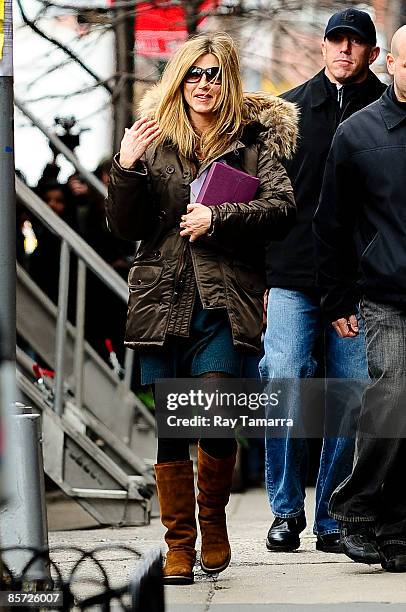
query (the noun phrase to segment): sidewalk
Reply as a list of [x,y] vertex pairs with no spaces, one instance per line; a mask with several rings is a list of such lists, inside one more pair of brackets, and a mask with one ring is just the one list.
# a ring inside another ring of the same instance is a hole
[[[379,565],[371,566],[356,564],[343,555],[324,554],[315,550],[315,540],[311,523],[302,535],[302,544],[299,551],[292,553],[269,553],[265,547],[265,537],[272,519],[263,489],[256,489],[243,494],[233,494],[228,509],[230,539],[232,548],[232,559],[230,567],[216,578],[208,577],[198,568],[195,575],[195,584],[191,586],[166,587],[167,612],[264,612],[268,610],[290,612],[303,610],[341,612],[352,610],[375,612],[382,610],[392,612],[406,610],[406,574],[392,574],[384,572]],[[143,527],[115,529],[84,529],[72,531],[51,531],[50,536],[50,545],[60,545],[92,547],[102,544],[128,544],[142,551],[162,545],[164,531],[158,519],[154,518],[149,526]],[[119,584],[129,579],[135,562],[128,554],[107,551],[100,556],[113,583]],[[51,503],[49,509],[50,528],[62,521],[65,526],[75,513],[75,521],[81,512],[73,508],[72,502],[68,502],[63,512]],[[62,568],[68,570],[74,562],[66,553],[57,553],[55,557]],[[307,514],[311,521],[314,491],[308,490]],[[92,522],[85,519],[83,525]],[[342,604],[332,606],[326,604]]]

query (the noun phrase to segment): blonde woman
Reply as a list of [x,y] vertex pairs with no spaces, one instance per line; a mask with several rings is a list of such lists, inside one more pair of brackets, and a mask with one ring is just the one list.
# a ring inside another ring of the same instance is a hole
[[[168,64],[160,82],[145,95],[140,107],[141,118],[125,132],[120,151],[113,162],[107,206],[108,225],[122,238],[142,241],[128,279],[130,290],[126,344],[137,351],[140,356],[142,384],[153,384],[157,378],[195,377],[240,377],[242,372],[245,354],[261,350],[264,241],[284,238],[296,215],[291,185],[279,160],[292,154],[297,136],[297,114],[294,105],[266,94],[243,94],[238,57],[233,40],[225,33],[197,35],[182,46]],[[192,584],[196,551],[195,488],[188,440],[159,438],[155,473],[162,520],[167,529],[165,539],[169,549],[164,570],[165,582],[169,584]],[[208,573],[218,573],[228,566],[231,554],[226,525],[225,507],[228,502],[236,452],[235,439],[201,439],[198,448],[198,516],[201,533],[201,568]],[[214,161],[220,158],[231,166],[258,177],[260,184],[254,200],[248,203],[229,202],[213,207],[190,203],[190,183]]]

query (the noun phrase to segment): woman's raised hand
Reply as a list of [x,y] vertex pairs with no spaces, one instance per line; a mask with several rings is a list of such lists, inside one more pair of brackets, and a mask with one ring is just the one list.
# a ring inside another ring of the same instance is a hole
[[150,143],[158,137],[160,133],[160,130],[156,120],[147,120],[146,118],[142,118],[134,123],[131,128],[126,128],[123,138],[121,142],[119,157],[119,162],[120,166],[126,169],[130,168],[142,157]]

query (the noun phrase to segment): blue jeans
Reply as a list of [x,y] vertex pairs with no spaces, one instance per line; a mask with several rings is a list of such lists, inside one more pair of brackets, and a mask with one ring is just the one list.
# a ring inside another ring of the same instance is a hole
[[[322,321],[319,298],[300,291],[278,288],[272,288],[269,294],[267,318],[268,322],[264,345],[265,354],[259,365],[260,374],[262,379],[287,378],[310,378],[314,376],[317,364],[313,353],[317,339],[324,333],[326,378],[343,378],[366,379],[368,375],[364,335],[360,320],[360,335],[354,339],[340,339],[331,325],[326,328]],[[266,438],[265,474],[267,491],[271,507],[275,517],[290,518],[299,516],[304,509],[305,489],[307,474],[308,452],[306,439],[286,438]],[[328,503],[335,488],[350,474],[353,462],[354,440],[349,436],[323,439],[316,489],[316,503],[314,533],[320,535],[339,532],[338,523],[328,515]],[[299,405],[298,387],[291,385],[287,408],[290,415],[295,413],[295,407]]]

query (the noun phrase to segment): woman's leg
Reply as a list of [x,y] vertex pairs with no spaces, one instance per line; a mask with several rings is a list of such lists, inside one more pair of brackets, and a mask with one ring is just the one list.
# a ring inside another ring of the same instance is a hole
[[214,438],[204,438],[199,441],[200,448],[204,450],[207,454],[217,459],[224,459],[229,457],[236,453],[237,449],[237,441],[233,438],[226,438],[222,439]]
[[[197,499],[199,510],[198,516],[200,525],[202,542],[201,549],[201,568],[207,573],[217,573],[224,570],[230,564],[231,552],[227,531],[225,508],[229,499],[236,456],[237,444],[234,438],[222,439],[205,438],[200,440],[198,451],[198,495]],[[201,376],[205,378],[230,378],[224,373],[210,372]]]
[[157,464],[178,461],[185,461],[190,459],[189,448],[189,439],[167,438],[158,438],[157,451]]
[[196,556],[195,544],[197,533],[195,513],[195,500],[193,464],[189,457],[189,441],[184,439],[177,439],[159,438],[158,443],[157,463],[155,467],[156,481],[162,523],[167,529],[165,538],[168,548],[164,570],[164,584],[191,584],[193,580],[193,568]]

